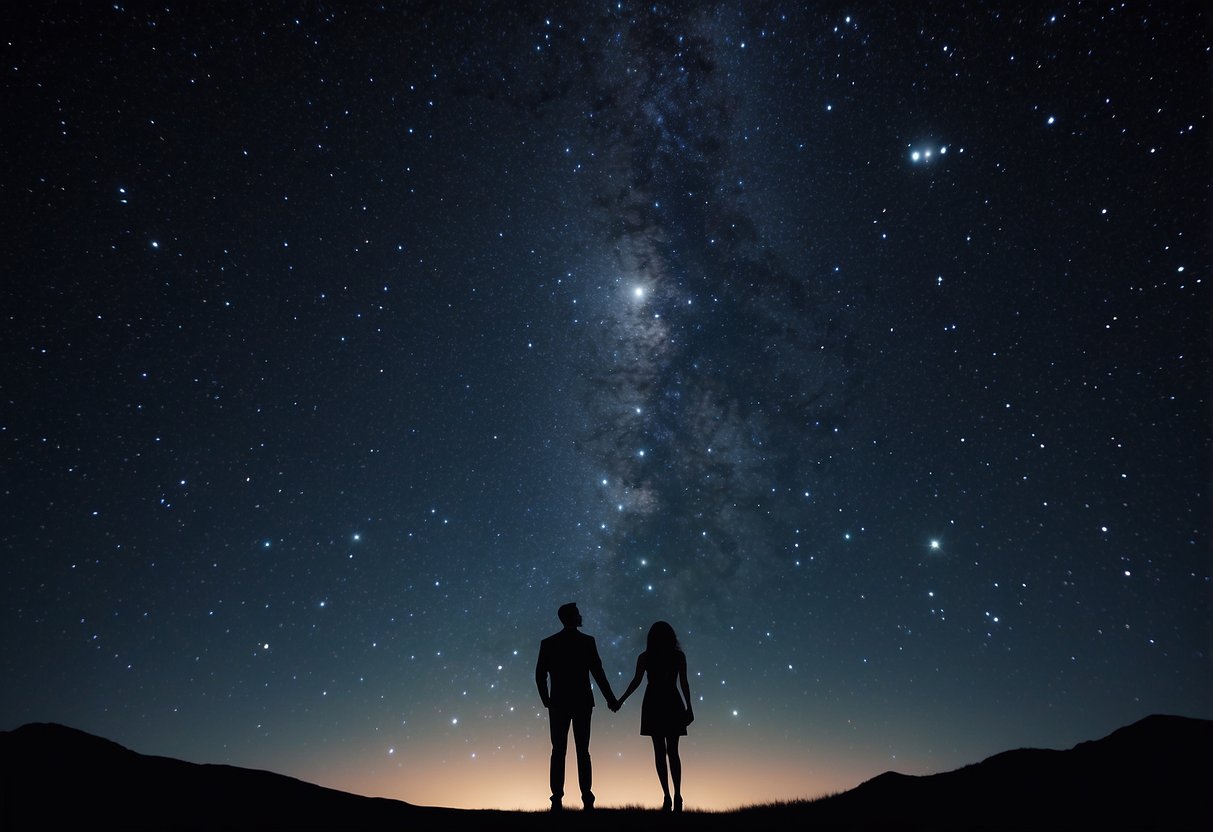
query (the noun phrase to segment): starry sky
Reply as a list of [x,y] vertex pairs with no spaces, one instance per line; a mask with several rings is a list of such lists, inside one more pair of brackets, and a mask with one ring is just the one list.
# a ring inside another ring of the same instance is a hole
[[[13,3],[3,5],[0,203],[5,231],[0,384],[0,728],[61,721],[150,754],[272,770],[336,788],[434,806],[532,809],[547,806],[548,723],[532,678],[539,640],[559,629],[557,606],[576,600],[618,694],[655,619],[671,621],[686,651],[697,718],[682,746],[687,807],[717,809],[840,791],[884,771],[943,772],[1017,746],[1065,748],[1157,712],[1213,718],[1210,525],[1210,22],[1200,3],[591,3]],[[660,801],[637,701],[617,715],[597,708],[592,747],[600,806]]]

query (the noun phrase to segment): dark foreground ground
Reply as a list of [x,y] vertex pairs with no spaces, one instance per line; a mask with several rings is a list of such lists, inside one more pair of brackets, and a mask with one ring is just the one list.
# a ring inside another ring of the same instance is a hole
[[865,830],[1005,830],[1046,829],[1213,830],[1213,721],[1174,716],[1152,716],[1091,742],[1067,750],[1017,749],[951,772],[918,777],[887,772],[843,793],[813,801],[751,807],[729,812],[666,813],[638,808],[569,809],[562,812],[474,811],[420,806],[339,792],[269,772],[141,755],[111,742],[61,725],[33,724],[0,734],[0,830],[183,830],[239,832],[246,830],[338,831],[375,830],[603,830],[637,832],[653,829],[723,830],[746,829]]

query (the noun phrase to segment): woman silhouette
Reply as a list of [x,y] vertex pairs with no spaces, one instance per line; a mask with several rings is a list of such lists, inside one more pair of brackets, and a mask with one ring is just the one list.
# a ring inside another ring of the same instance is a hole
[[[652,738],[656,769],[664,795],[662,811],[681,811],[683,803],[681,793],[681,764],[678,747],[680,737],[687,734],[687,727],[694,718],[687,675],[686,659],[672,626],[664,621],[657,621],[650,627],[645,651],[638,656],[635,675],[616,705],[616,711],[637,688],[647,672],[648,680],[642,702],[640,734]],[[666,772],[673,782],[672,800]]]

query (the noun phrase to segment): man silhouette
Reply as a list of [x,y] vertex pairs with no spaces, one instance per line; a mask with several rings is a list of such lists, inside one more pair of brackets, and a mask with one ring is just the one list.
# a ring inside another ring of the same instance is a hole
[[[565,603],[557,612],[564,629],[541,641],[535,676],[540,697],[549,714],[552,749],[550,767],[551,809],[562,810],[568,735],[570,724],[573,731],[580,789],[584,809],[593,809],[592,774],[589,747],[592,710],[595,703],[590,681],[592,675],[612,711],[618,707],[603,668],[594,638],[578,631],[583,621],[575,603]],[[549,675],[551,679],[550,693],[548,682]]]

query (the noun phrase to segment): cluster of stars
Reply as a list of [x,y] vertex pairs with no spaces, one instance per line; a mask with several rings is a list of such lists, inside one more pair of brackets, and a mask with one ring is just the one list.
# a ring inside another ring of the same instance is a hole
[[937,146],[911,146],[909,153],[910,162],[917,164],[926,164],[943,157],[950,151],[948,145],[939,145]]

